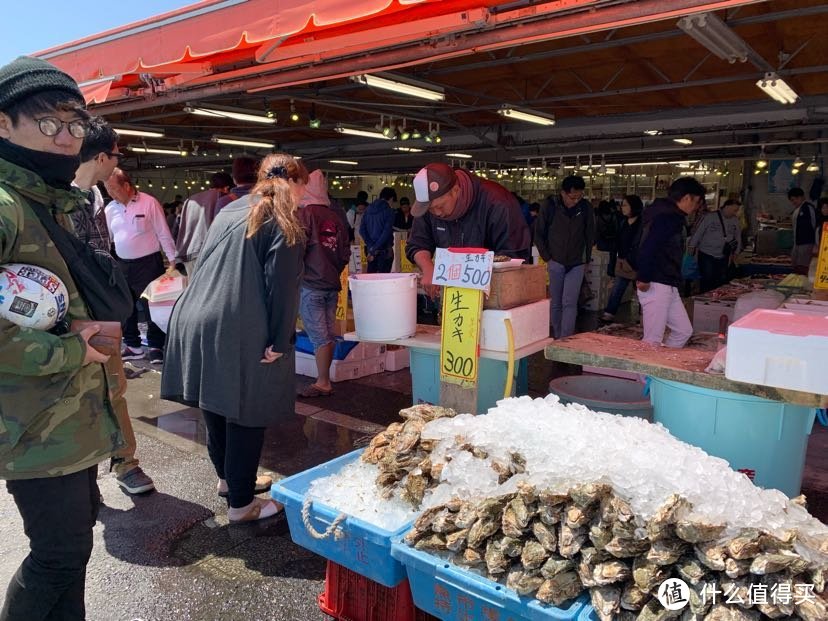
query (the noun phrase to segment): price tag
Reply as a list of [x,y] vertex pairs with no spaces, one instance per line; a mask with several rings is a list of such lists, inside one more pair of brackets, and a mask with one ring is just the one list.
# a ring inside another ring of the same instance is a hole
[[360,260],[362,273],[365,273],[367,270],[368,259],[367,261],[366,247],[364,241],[360,238],[359,242],[360,250]]
[[406,255],[407,239],[404,238],[400,240],[400,271],[403,273],[410,273],[417,272],[418,270],[415,264],[408,260]]
[[819,289],[828,289],[828,222],[822,224],[822,231],[818,256],[817,266],[814,283],[814,288]]
[[461,287],[471,289],[481,290],[488,294],[490,290],[494,252],[479,248],[436,248],[434,273],[432,281],[434,285]]
[[340,280],[341,288],[338,294],[336,312],[336,321],[345,321],[347,316],[348,301],[349,273],[347,265],[342,271],[340,275]]
[[440,367],[441,381],[463,384],[477,382],[479,354],[479,335],[483,298],[482,291],[450,286],[443,290],[441,337],[441,356]]

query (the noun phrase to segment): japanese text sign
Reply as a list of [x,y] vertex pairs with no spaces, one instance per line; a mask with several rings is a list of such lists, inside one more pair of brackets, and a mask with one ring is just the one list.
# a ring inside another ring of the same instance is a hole
[[336,321],[345,321],[347,317],[348,298],[349,276],[349,271],[347,265],[342,271],[340,275],[340,282],[341,288],[338,294],[336,312]]
[[814,288],[819,289],[828,289],[828,223],[823,223],[822,228],[816,273],[814,283]]
[[460,384],[476,383],[478,378],[479,334],[483,300],[481,291],[451,286],[445,288],[443,292],[441,343],[440,377],[442,381]]
[[449,287],[450,286],[481,290],[488,294],[490,290],[494,252],[479,248],[436,248],[432,284]]

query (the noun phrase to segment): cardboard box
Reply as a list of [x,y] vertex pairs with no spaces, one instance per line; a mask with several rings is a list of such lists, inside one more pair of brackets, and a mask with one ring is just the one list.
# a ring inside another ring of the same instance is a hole
[[546,272],[545,266],[537,265],[522,265],[513,269],[493,270],[489,297],[484,299],[484,309],[498,309],[502,310],[532,303],[547,298]]

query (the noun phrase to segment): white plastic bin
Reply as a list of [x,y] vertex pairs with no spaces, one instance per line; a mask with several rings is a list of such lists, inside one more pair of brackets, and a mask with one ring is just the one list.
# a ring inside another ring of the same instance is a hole
[[383,341],[407,338],[416,334],[416,311],[417,277],[411,273],[387,274],[358,274],[349,277],[349,285],[352,295],[355,327],[358,340],[375,341]]

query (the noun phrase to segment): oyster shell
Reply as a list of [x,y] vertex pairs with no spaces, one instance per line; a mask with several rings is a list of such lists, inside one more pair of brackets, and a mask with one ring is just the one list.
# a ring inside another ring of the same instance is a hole
[[587,537],[585,528],[573,529],[562,523],[559,530],[558,543],[559,553],[566,558],[572,558],[578,553],[585,542]]
[[596,614],[601,621],[613,621],[615,617],[620,611],[621,589],[617,587],[607,586],[601,586],[590,589],[591,600]]
[[557,533],[551,528],[550,528],[541,521],[537,519],[532,522],[531,529],[532,533],[545,549],[551,553],[557,552]]
[[659,586],[669,575],[669,569],[649,562],[639,556],[634,559],[633,564],[633,578],[637,587],[643,591],[650,593],[656,590]]
[[573,560],[569,559],[565,559],[558,557],[550,557],[541,568],[541,573],[544,578],[551,579],[560,573],[569,572],[573,572],[575,569],[575,564]]
[[564,571],[554,575],[552,578],[547,578],[540,586],[535,596],[540,601],[558,606],[571,599],[578,596],[584,588],[575,571]]
[[752,558],[758,555],[761,550],[761,536],[758,530],[752,529],[744,529],[738,536],[731,539],[727,544],[727,552],[730,557],[738,560],[742,560]]
[[715,525],[698,522],[679,520],[675,525],[675,531],[678,537],[690,543],[699,543],[717,540],[725,530],[725,525]]
[[524,545],[520,557],[523,567],[528,570],[538,569],[542,566],[549,556],[549,552],[541,543],[533,539],[529,539]]
[[620,603],[621,608],[630,611],[640,611],[651,597],[650,594],[640,589],[632,583],[627,583],[624,587],[622,593]]
[[705,566],[715,571],[725,571],[725,548],[713,542],[704,542],[696,545],[694,549],[697,557]]
[[457,553],[461,552],[465,548],[469,529],[461,529],[446,535],[446,548],[450,551]]
[[708,570],[706,566],[701,563],[695,556],[688,555],[681,558],[675,565],[675,569],[681,578],[686,581],[689,585],[694,586],[701,584],[705,579]]
[[491,576],[503,573],[508,569],[511,563],[510,559],[504,554],[499,540],[490,540],[487,545],[484,557],[488,572]]
[[653,542],[646,556],[647,560],[653,562],[658,565],[671,565],[675,563],[688,551],[690,547],[688,543],[675,537],[659,539]]

